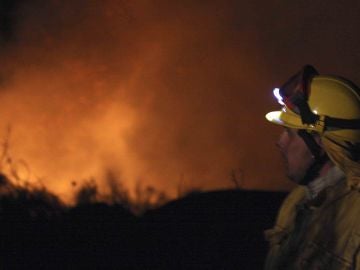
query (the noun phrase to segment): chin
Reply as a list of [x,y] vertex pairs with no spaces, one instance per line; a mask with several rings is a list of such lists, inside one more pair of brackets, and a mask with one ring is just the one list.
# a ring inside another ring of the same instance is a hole
[[297,184],[299,184],[302,180],[304,176],[302,175],[297,174],[288,172],[287,174],[287,178],[291,181]]

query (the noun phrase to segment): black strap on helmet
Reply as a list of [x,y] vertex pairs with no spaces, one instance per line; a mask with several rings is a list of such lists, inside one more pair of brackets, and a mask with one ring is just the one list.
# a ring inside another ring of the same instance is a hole
[[297,133],[303,140],[311,152],[315,159],[319,159],[321,156],[321,148],[312,135],[305,130],[300,129]]
[[[339,129],[360,129],[360,119],[346,119],[336,118],[328,116],[324,116],[324,130]],[[313,113],[309,107],[308,103],[306,101],[302,100],[298,101],[297,105],[299,108],[300,112],[300,116],[303,124],[307,124],[314,125],[319,121],[320,121],[320,116]]]
[[301,120],[303,124],[315,124],[320,118],[320,117],[312,112],[307,102],[304,97],[299,94],[295,94],[295,95],[292,99],[295,105],[296,104],[300,112],[300,114]]
[[360,129],[360,119],[342,119],[326,116],[325,117],[324,121],[325,123],[325,128],[326,130],[331,129]]
[[283,99],[286,106],[298,113],[301,114],[303,113],[299,105],[307,103],[310,92],[310,87],[309,87],[311,80],[314,76],[319,75],[319,74],[315,68],[309,65],[305,65],[299,72],[294,75],[283,84],[280,88],[280,94]]
[[302,138],[314,157],[315,161],[312,165],[307,171],[304,177],[299,184],[304,185],[306,185],[318,177],[320,171],[323,166],[329,159],[325,151],[324,150],[322,154],[321,148],[312,135],[305,130],[298,130],[298,135]]
[[328,155],[325,152],[321,157],[314,162],[307,171],[305,175],[299,184],[302,185],[306,185],[308,184],[317,178],[321,169],[324,165],[329,159]]
[[[320,120],[320,116],[311,111],[308,102],[308,98],[310,94],[310,87],[311,81],[315,76],[319,75],[316,69],[310,65],[307,65],[302,68],[302,70],[290,78],[280,89],[280,93],[283,98],[286,105],[300,115],[303,124],[315,125],[319,121],[324,121],[323,125],[325,130],[334,129],[360,129],[360,119],[344,119],[327,116],[324,116],[323,120]],[[360,89],[352,82],[343,78],[340,78],[348,84],[354,89],[358,89],[358,93],[360,93]]]
[[[325,130],[334,129],[360,129],[360,119],[343,119],[327,116],[324,117]],[[360,93],[360,88],[356,85],[351,81],[347,79],[338,77],[352,88],[356,93]]]

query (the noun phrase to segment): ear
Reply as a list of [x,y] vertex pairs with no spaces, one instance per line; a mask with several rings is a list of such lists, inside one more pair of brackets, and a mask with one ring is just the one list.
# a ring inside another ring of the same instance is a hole
[[323,142],[322,141],[321,137],[318,133],[312,132],[314,133],[311,133],[316,143],[324,150]]
[[322,149],[321,151],[323,155],[325,152],[324,145],[321,138],[317,133],[315,136],[314,134],[314,138],[316,142],[320,147]]
[[317,135],[313,135],[316,142],[321,148],[323,148],[323,144],[322,140],[320,136],[316,134]]

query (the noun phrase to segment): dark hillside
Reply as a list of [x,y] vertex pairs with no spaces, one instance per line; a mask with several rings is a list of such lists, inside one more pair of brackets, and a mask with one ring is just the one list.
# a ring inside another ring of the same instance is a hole
[[174,201],[157,210],[147,212],[143,218],[143,233],[148,236],[149,246],[146,253],[149,259],[153,269],[261,269],[268,245],[263,239],[263,230],[272,226],[277,211],[286,193],[231,190],[233,191],[222,191],[194,194],[180,200]]
[[207,269],[261,269],[267,247],[262,234],[263,230],[271,226],[279,206],[285,195],[284,193],[261,192],[235,190],[200,193],[194,193],[176,201],[172,201],[160,208],[146,211],[142,217],[137,217],[120,204],[108,204],[97,202],[83,204],[70,208],[65,206],[54,196],[42,189],[26,189],[12,185],[1,175],[0,192],[0,269]]

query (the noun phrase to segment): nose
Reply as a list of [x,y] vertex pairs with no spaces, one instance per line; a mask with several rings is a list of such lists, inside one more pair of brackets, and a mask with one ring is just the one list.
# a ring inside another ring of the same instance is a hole
[[280,135],[278,141],[276,142],[276,146],[282,151],[284,150],[287,144],[288,140],[288,134],[286,130],[284,130]]

